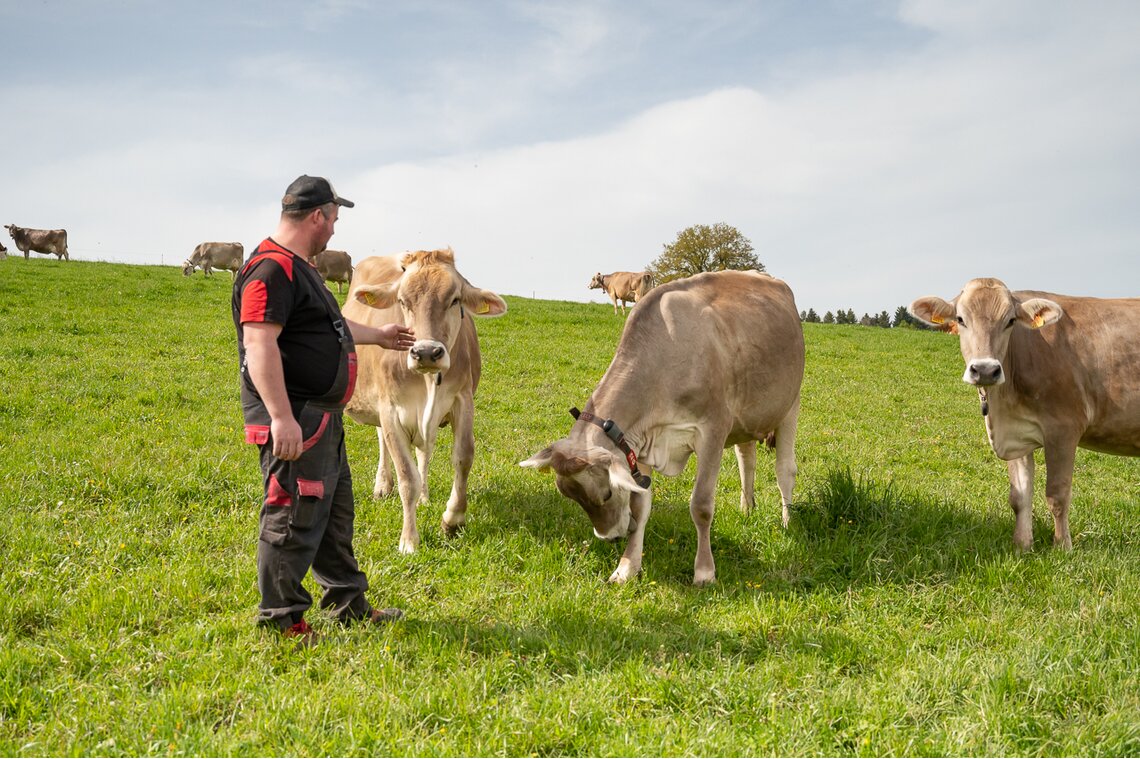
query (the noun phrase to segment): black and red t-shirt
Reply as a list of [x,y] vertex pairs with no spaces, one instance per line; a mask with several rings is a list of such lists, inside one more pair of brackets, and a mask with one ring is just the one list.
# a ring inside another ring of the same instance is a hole
[[247,372],[243,339],[243,325],[252,322],[266,322],[281,325],[282,329],[277,341],[281,354],[287,392],[295,408],[307,400],[317,399],[328,393],[336,378],[342,353],[340,337],[333,324],[342,317],[337,301],[310,263],[267,238],[252,253],[235,281],[232,300],[232,313],[237,332],[242,381],[248,391],[256,395],[256,390]]

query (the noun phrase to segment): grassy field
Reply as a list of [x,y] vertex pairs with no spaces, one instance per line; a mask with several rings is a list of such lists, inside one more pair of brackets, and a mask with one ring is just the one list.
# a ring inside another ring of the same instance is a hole
[[690,586],[696,538],[687,507],[694,467],[675,479],[657,476],[642,577],[624,587],[606,585],[623,547],[595,541],[580,507],[558,495],[551,480],[516,463],[570,430],[569,406],[582,406],[613,355],[622,323],[609,306],[510,298],[506,317],[479,322],[485,369],[476,402],[477,449],[467,530],[448,541],[437,528],[450,483],[446,431],[431,471],[432,503],[420,510],[423,549],[412,557],[397,555],[400,503],[369,498],[376,453],[374,429],[347,423],[357,499],[357,553],[372,582],[372,603],[404,607],[408,620],[384,630],[345,629],[314,613],[322,644],[304,652],[256,627],[255,541],[260,491],[255,449],[241,442],[229,276],[183,278],[177,268],[9,259],[0,268],[0,755],[1139,755],[1140,751],[1140,485],[1140,462],[1079,452],[1072,513],[1073,553],[1051,550],[1052,520],[1037,495],[1033,554],[1014,552],[1004,464],[988,450],[975,394],[961,382],[956,339],[936,333],[806,324],[807,364],[798,446],[800,477],[792,525],[782,530],[771,453],[760,454],[756,513],[741,515],[734,455],[725,455],[712,533],[719,582],[702,590]]

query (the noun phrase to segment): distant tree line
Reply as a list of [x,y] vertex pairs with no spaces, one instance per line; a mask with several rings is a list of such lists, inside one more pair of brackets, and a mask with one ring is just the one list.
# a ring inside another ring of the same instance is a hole
[[854,324],[884,328],[903,327],[919,329],[931,329],[927,325],[915,319],[909,312],[905,306],[900,306],[896,309],[893,317],[885,310],[876,315],[864,313],[861,318],[857,318],[853,309],[839,309],[835,312],[827,311],[821,318],[813,307],[800,313],[801,321],[808,323],[839,324]]
[[[663,253],[646,267],[657,285],[703,272],[720,271],[728,269],[765,271],[765,266],[757,257],[750,240],[733,227],[724,222],[710,225],[697,224],[680,231],[674,241],[663,246]],[[874,316],[865,313],[858,319],[853,309],[827,311],[821,318],[813,308],[800,313],[801,322],[835,324],[855,324],[888,328],[899,327],[926,329],[931,328],[913,318],[905,306],[898,306],[893,317],[885,310]]]

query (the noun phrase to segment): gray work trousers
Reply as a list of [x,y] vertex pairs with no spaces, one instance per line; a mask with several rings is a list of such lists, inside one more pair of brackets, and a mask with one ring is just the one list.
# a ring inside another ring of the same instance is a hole
[[343,622],[365,618],[372,610],[364,594],[368,587],[366,576],[360,569],[353,552],[354,508],[351,476],[347,460],[341,411],[325,411],[306,406],[300,418],[305,450],[297,461],[283,461],[272,455],[272,440],[258,441],[266,496],[260,514],[260,530],[257,555],[258,583],[261,596],[258,617],[261,623],[287,628],[299,620],[312,604],[312,598],[301,582],[309,569],[324,592],[319,605]]

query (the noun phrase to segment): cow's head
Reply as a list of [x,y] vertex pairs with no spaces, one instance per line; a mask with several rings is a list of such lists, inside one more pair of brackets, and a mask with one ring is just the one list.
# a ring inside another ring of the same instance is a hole
[[184,276],[189,276],[196,270],[196,266],[190,259],[184,261],[182,267],[182,272]]
[[914,301],[910,307],[911,313],[925,323],[942,329],[948,323],[955,323],[960,340],[960,347],[966,366],[962,381],[982,387],[1002,384],[1006,378],[1003,362],[1006,356],[1012,331],[1019,328],[1038,329],[1062,319],[1063,309],[1056,302],[1042,298],[1019,299],[998,279],[974,279],[967,283],[957,298],[949,302],[935,296],[928,296]]
[[408,352],[408,369],[422,373],[445,372],[450,366],[450,355],[464,318],[501,316],[507,309],[506,303],[495,293],[472,286],[455,268],[453,251],[449,248],[444,250],[422,251],[405,254],[401,261],[403,274],[397,281],[379,284],[362,284],[353,291],[355,298],[363,304],[379,309],[398,305],[402,312],[404,325],[413,330],[418,339]]
[[586,512],[599,539],[614,540],[628,536],[631,527],[630,492],[647,492],[633,480],[626,458],[604,448],[572,443],[568,438],[558,441],[526,460],[519,462],[520,466],[537,469],[541,472],[554,470],[556,486],[563,495],[580,504]]
[[588,286],[588,289],[605,289],[605,286],[602,273],[598,272],[592,278]]

